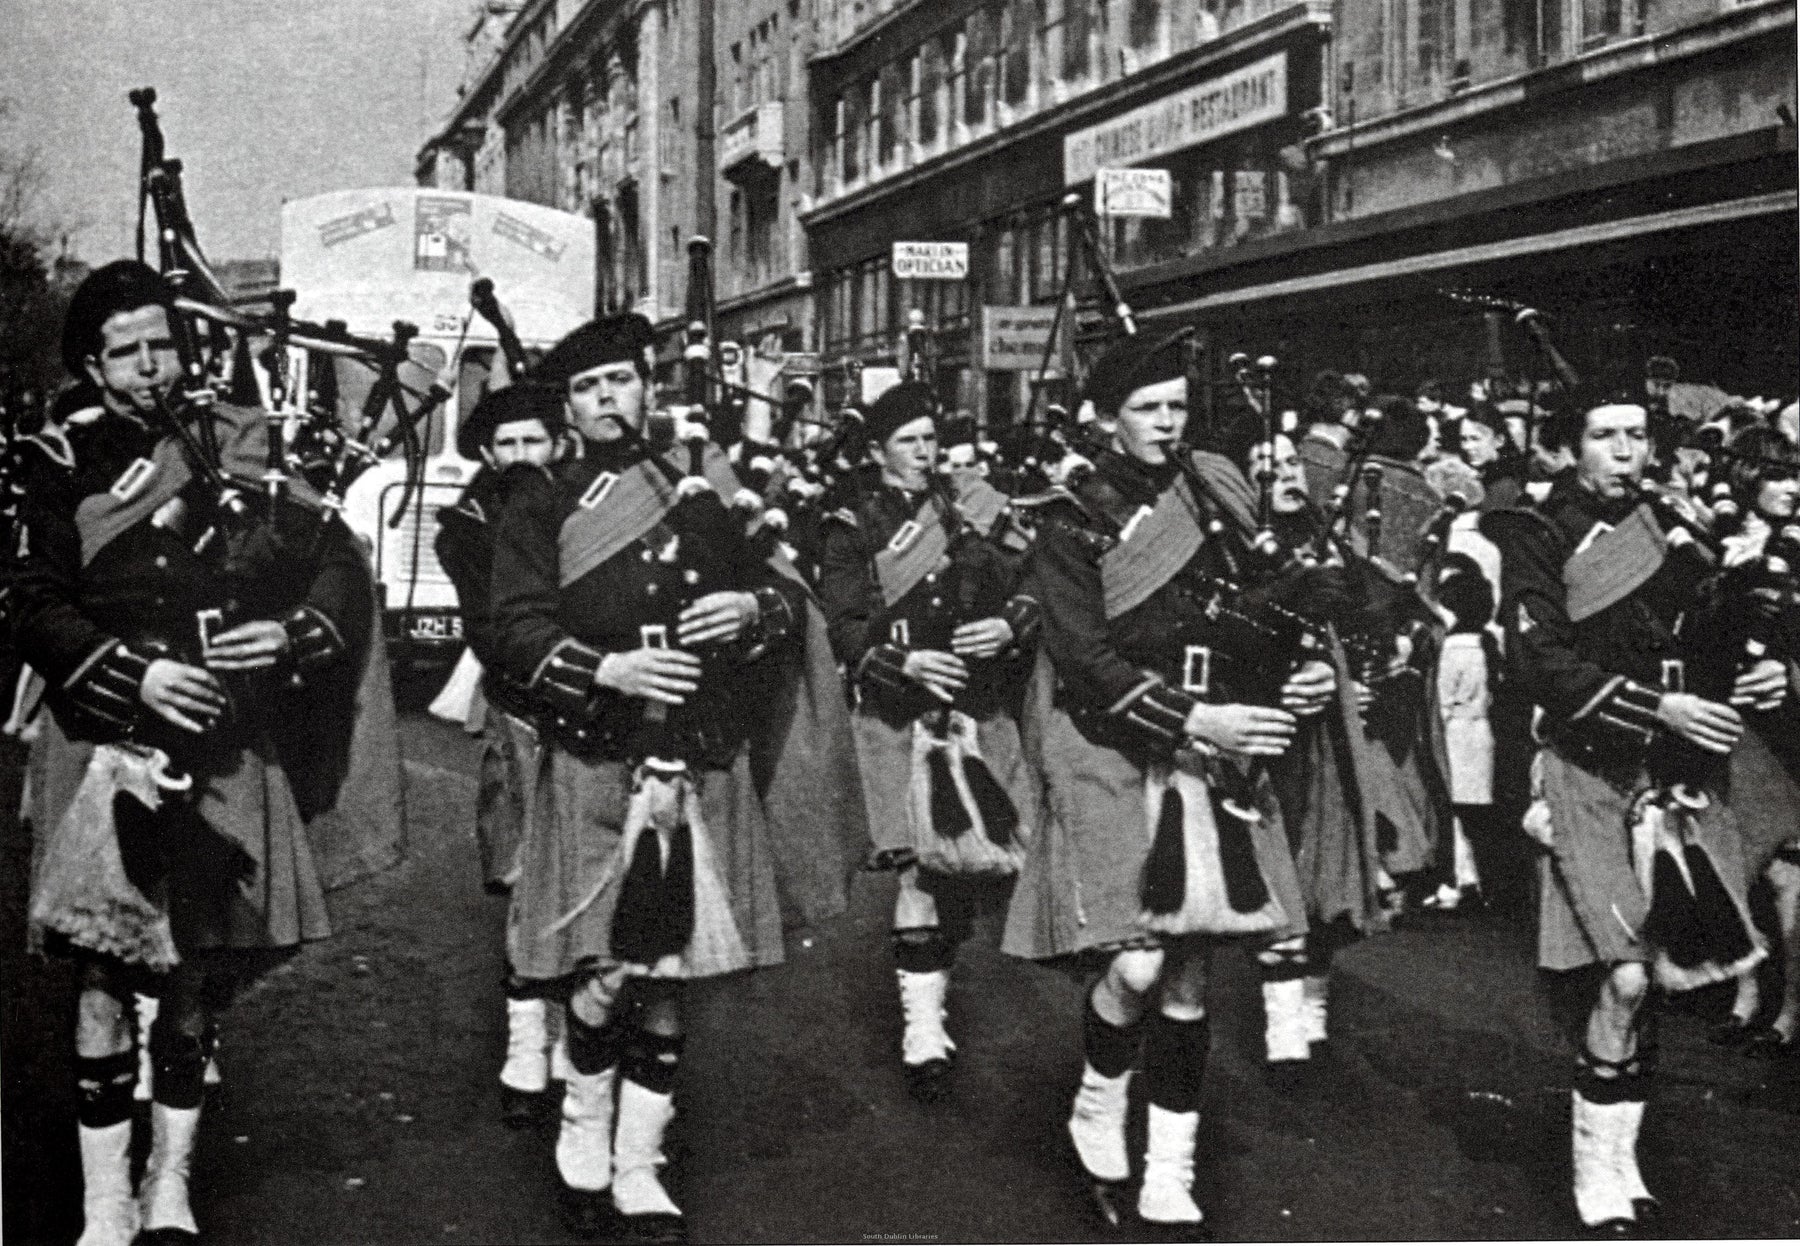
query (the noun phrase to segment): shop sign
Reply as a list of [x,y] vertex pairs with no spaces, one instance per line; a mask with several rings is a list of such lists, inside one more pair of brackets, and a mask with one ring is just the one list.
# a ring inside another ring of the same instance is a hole
[[887,366],[871,366],[862,368],[860,375],[861,403],[866,407],[873,404],[887,390],[900,383],[901,375],[898,368]]
[[968,274],[968,244],[964,242],[895,241],[892,245],[892,271],[895,278],[918,280],[965,280]]
[[1239,221],[1258,220],[1268,215],[1266,174],[1260,171],[1239,171],[1234,174],[1235,190],[1235,216]]
[[1287,115],[1287,53],[1279,52],[1207,81],[1190,87],[1106,121],[1064,136],[1065,185],[1076,185],[1094,177],[1100,168],[1134,165]]
[[1016,307],[984,305],[981,310],[981,366],[988,371],[1035,372],[1043,363],[1056,318],[1055,306]]
[[1160,219],[1172,219],[1172,174],[1166,169],[1103,168],[1097,170],[1095,182],[1095,213],[1102,217],[1138,217]]

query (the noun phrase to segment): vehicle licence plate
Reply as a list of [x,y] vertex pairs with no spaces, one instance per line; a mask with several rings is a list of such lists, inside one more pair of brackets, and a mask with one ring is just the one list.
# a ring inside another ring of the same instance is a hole
[[462,621],[459,615],[416,615],[411,618],[407,634],[410,639],[417,640],[452,641],[461,639],[463,634]]

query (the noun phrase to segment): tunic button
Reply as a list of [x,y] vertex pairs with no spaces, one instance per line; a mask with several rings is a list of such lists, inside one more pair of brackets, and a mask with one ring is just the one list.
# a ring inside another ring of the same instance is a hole
[[694,585],[698,583],[700,578],[699,572],[695,569],[689,568],[683,572],[683,582],[689,585]]
[[157,555],[154,560],[154,565],[159,569],[165,569],[169,566],[169,561],[166,555]]
[[641,560],[647,563],[652,561],[654,557],[653,551],[649,547],[645,547],[641,552]]
[[654,582],[646,583],[645,590],[647,596],[655,596],[659,590],[659,585]]
[[938,597],[932,597],[930,603],[933,608],[941,607],[942,603],[942,599]]
[[925,578],[927,584],[934,584],[937,582],[938,576],[936,572],[930,572]]

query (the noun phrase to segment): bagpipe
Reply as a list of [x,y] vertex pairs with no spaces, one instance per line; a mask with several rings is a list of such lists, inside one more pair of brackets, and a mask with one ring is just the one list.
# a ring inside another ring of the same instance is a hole
[[[159,424],[179,443],[192,470],[209,488],[218,522],[202,533],[201,542],[260,521],[268,526],[302,481],[319,515],[309,543],[313,551],[356,476],[399,449],[408,468],[401,501],[391,522],[396,527],[421,486],[425,453],[418,427],[452,393],[430,348],[416,348],[417,327],[397,320],[389,340],[352,335],[341,322],[315,323],[292,318],[293,291],[277,290],[270,297],[272,311],[261,316],[236,308],[199,246],[185,199],[181,161],[168,157],[152,88],[130,92],[141,134],[137,258],[146,260],[145,225],[154,217],[159,271],[175,293],[172,331],[180,363],[182,382],[156,407]],[[289,348],[361,363],[376,373],[353,430],[341,425],[333,401],[317,405],[290,391]],[[264,405],[251,362],[253,340],[268,341],[260,356],[268,377],[265,450],[259,473],[223,458],[211,410],[221,397],[243,399],[260,409]]]

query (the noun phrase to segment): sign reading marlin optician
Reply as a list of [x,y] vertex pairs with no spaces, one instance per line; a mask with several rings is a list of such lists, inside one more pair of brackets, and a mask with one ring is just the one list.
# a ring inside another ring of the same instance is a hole
[[892,245],[892,270],[895,277],[901,279],[946,280],[964,280],[968,274],[968,243],[958,242],[895,241]]
[[1090,180],[1102,167],[1124,167],[1162,156],[1287,115],[1287,57],[1282,51],[1064,137],[1065,184],[1074,185]]

